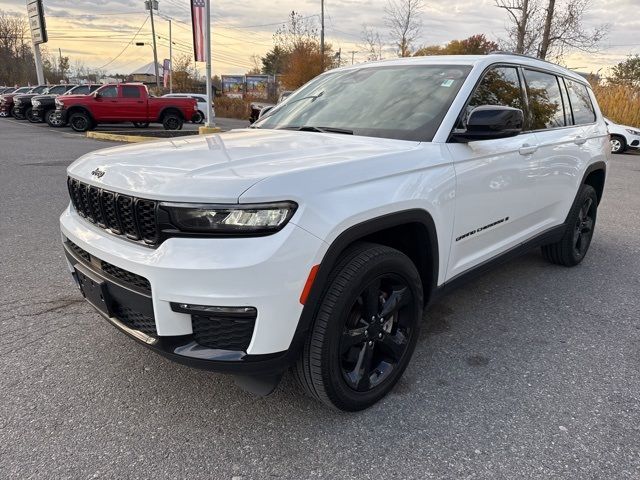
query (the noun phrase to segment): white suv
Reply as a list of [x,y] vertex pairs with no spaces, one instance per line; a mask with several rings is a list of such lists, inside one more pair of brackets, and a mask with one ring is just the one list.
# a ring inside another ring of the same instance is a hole
[[604,118],[606,124],[607,124],[610,135],[611,152],[616,154],[623,153],[628,149],[640,149],[640,130],[629,126],[617,124],[606,118]]
[[498,261],[539,246],[550,262],[571,267],[583,261],[592,237],[610,155],[608,130],[588,84],[580,76],[555,65],[522,56],[498,54],[485,56],[449,56],[400,59],[336,69],[315,78],[249,128],[221,134],[106,149],[86,155],[68,167],[68,186],[72,202],[60,218],[68,266],[87,300],[116,327],[165,356],[196,367],[235,374],[245,389],[265,394],[273,390],[288,366],[309,394],[336,409],[362,410],[382,398],[400,378],[416,345],[425,307],[446,291]]

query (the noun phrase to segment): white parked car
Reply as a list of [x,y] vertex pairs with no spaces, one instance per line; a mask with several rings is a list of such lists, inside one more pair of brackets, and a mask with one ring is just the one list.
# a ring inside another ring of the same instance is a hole
[[289,366],[309,395],[335,408],[352,411],[372,406],[394,387],[409,362],[417,342],[425,308],[440,295],[504,259],[539,246],[548,262],[571,267],[585,259],[592,238],[611,154],[607,127],[590,88],[583,78],[559,66],[523,56],[504,55],[416,57],[334,69],[315,78],[249,128],[219,134],[113,148],[87,154],[67,168],[71,205],[61,214],[60,222],[69,269],[87,300],[115,327],[170,359],[196,367],[235,374],[244,387],[261,395],[272,391]]
[[[202,123],[206,120],[207,105],[207,101],[206,94],[198,93],[172,93],[163,95],[163,97],[178,98],[192,98],[196,100],[198,109],[198,115],[192,119],[193,123]],[[212,107],[213,111],[213,115],[215,119],[215,109],[216,108]]]
[[604,119],[610,133],[610,141],[612,153],[618,154],[619,153],[623,153],[628,149],[640,149],[640,129],[629,126],[617,124],[606,118]]

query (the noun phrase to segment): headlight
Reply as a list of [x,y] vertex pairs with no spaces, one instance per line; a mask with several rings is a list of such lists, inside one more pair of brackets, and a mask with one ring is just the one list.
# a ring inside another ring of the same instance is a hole
[[58,107],[63,107],[64,105],[64,103],[60,100],[56,98],[55,101],[55,105]]
[[32,105],[33,107],[37,107],[41,105],[41,102],[37,100],[32,100]]
[[17,105],[21,104],[21,100],[19,98],[15,98],[14,100],[14,104]]
[[202,205],[171,203],[164,203],[159,206],[170,214],[170,224],[181,231],[188,232],[211,234],[265,234],[274,233],[282,229],[288,222],[298,206],[292,202],[279,202],[268,204],[226,205]]
[[625,129],[627,132],[633,135],[640,136],[640,131],[631,129]]

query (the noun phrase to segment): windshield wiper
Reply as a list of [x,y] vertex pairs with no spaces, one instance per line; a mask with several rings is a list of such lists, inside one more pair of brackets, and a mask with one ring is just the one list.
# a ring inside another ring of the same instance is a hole
[[292,127],[282,127],[278,129],[286,130],[305,131],[309,132],[330,133],[335,133],[353,135],[353,131],[351,130],[332,127],[322,127],[312,126],[308,126]]

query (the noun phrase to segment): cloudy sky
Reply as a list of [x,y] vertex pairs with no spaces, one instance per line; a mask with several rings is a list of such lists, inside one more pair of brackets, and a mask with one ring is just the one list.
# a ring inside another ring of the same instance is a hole
[[[49,35],[48,52],[57,53],[59,48],[74,61],[81,60],[87,67],[102,68],[111,73],[129,73],[152,60],[151,31],[143,0],[45,0]],[[219,74],[244,73],[252,67],[252,55],[262,55],[272,47],[272,39],[275,29],[286,20],[291,9],[319,21],[320,0],[284,0],[233,2],[212,0],[214,72]],[[482,32],[490,39],[499,40],[505,36],[506,13],[495,7],[493,0],[425,0],[426,6],[422,14],[423,28],[419,45],[443,44],[452,39],[460,39]],[[640,0],[594,0],[586,18],[586,27],[593,27],[606,23],[610,25],[610,30],[599,54],[572,53],[564,60],[568,67],[583,71],[604,70],[633,53],[640,53]],[[356,63],[365,59],[358,46],[363,23],[369,25],[386,35],[383,17],[386,0],[325,0],[325,24],[327,40],[350,61],[353,50]],[[160,18],[156,18],[156,33],[159,37],[159,59],[168,57],[168,18],[173,19],[174,56],[192,52],[188,0],[159,0]],[[26,13],[25,0],[0,0],[0,9],[18,14]],[[146,46],[136,46],[135,42],[147,42]]]

